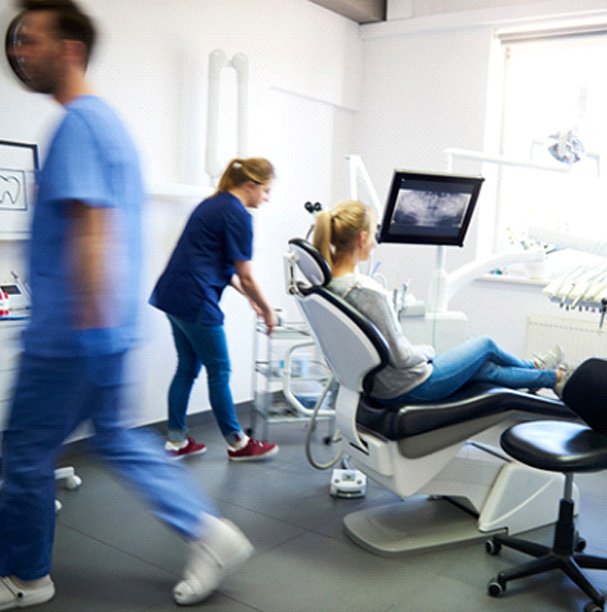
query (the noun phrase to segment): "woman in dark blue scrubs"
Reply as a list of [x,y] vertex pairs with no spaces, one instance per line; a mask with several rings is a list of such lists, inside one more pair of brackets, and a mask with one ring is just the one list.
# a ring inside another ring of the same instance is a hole
[[255,209],[268,200],[274,173],[273,165],[264,158],[233,159],[222,176],[216,193],[198,205],[190,217],[170,259],[153,292],[150,303],[166,313],[170,323],[178,356],[178,366],[169,389],[168,404],[168,439],[165,446],[167,453],[174,458],[205,452],[206,446],[187,435],[186,415],[191,389],[202,366],[206,369],[210,404],[220,429],[228,444],[228,458],[234,461],[251,461],[264,459],[278,453],[278,445],[256,440],[244,433],[237,419],[229,383],[231,369],[223,323],[224,315],[220,307],[220,299],[225,288],[230,285],[246,296],[257,314],[262,317],[270,333],[277,322],[276,314],[264,297],[252,274],[253,223],[248,208]]

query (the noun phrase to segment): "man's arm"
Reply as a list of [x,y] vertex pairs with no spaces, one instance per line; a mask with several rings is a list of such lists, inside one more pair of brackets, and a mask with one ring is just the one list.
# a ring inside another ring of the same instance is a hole
[[110,237],[110,220],[113,210],[102,207],[91,207],[79,201],[71,201],[66,204],[70,221],[67,242],[71,280],[75,298],[74,327],[80,329],[111,327],[116,322],[111,320],[111,310],[107,305],[112,302],[106,266],[109,252],[112,247]]

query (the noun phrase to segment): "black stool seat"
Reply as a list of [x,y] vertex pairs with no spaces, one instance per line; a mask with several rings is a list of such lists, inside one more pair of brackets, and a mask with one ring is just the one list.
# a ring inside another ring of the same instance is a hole
[[586,472],[597,471],[607,468],[607,436],[593,430],[584,425],[563,421],[533,421],[516,425],[503,432],[501,439],[501,446],[512,457],[534,468],[551,471],[566,472]]

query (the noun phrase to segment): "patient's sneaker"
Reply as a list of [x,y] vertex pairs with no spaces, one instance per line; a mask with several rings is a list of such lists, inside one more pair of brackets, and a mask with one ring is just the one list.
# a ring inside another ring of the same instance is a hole
[[207,448],[205,444],[196,442],[193,438],[188,437],[181,444],[168,441],[165,444],[165,450],[168,456],[172,459],[180,459],[191,455],[202,454],[206,452]]
[[565,365],[561,365],[556,369],[563,373],[561,379],[557,382],[553,388],[554,393],[560,398],[562,398],[563,390],[571,375],[574,369]]
[[183,580],[175,586],[173,592],[175,601],[179,604],[186,605],[198,603],[210,595],[221,583],[224,579],[253,554],[254,548],[247,538],[232,522],[207,515],[206,520],[206,530],[203,537],[191,543],[190,548],[190,555],[185,567]]
[[0,577],[0,610],[9,610],[17,608],[23,608],[44,603],[52,599],[55,593],[55,588],[52,579],[48,575],[40,579],[29,581],[22,581],[15,577]]
[[277,454],[279,450],[279,448],[277,444],[264,441],[260,441],[253,438],[249,438],[245,446],[237,450],[230,448],[228,450],[228,456],[231,461],[237,461],[241,462],[250,461],[258,461],[267,459]]
[[555,345],[554,347],[542,354],[534,354],[533,361],[534,365],[537,369],[548,370],[555,369],[560,365],[564,363],[564,352],[561,346]]

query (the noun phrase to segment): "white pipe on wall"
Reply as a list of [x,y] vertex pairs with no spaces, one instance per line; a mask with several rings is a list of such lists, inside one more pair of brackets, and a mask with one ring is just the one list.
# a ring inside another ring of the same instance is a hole
[[224,68],[231,67],[236,71],[237,79],[237,156],[246,156],[248,147],[248,83],[249,79],[248,60],[244,54],[238,52],[229,62],[224,51],[215,49],[209,56],[208,94],[207,113],[207,136],[205,170],[213,179],[219,178],[224,166],[219,158],[219,123],[221,76]]
[[243,53],[236,53],[229,64],[235,69],[237,77],[237,101],[238,105],[237,112],[237,152],[240,157],[245,157],[248,152],[248,98],[249,68],[248,59]]
[[207,132],[206,153],[205,170],[211,177],[216,178],[220,175],[222,169],[221,164],[218,158],[218,138],[221,73],[223,69],[227,64],[227,58],[225,52],[219,50],[215,50],[209,54],[208,92],[207,113]]

